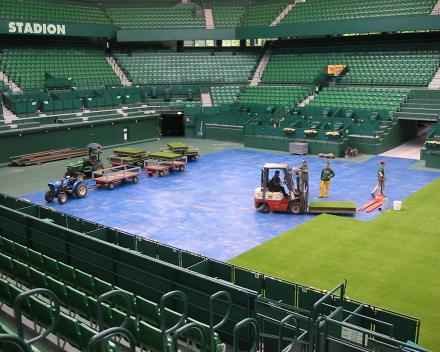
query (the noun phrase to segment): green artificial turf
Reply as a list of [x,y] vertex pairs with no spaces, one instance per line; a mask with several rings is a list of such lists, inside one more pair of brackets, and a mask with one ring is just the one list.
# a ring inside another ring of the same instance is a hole
[[400,212],[392,209],[367,222],[331,215],[323,214],[229,261],[229,263],[301,284],[329,290],[348,279],[346,295],[353,299],[404,314],[420,318],[422,323],[419,344],[431,350],[440,352],[440,223],[439,219],[440,199],[440,177],[404,200]]

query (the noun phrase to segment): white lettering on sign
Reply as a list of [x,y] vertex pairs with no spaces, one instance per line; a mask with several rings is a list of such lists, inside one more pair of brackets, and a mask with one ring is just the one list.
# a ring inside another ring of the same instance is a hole
[[49,34],[66,35],[66,25],[52,24],[29,23],[17,22],[9,22],[9,33],[38,34]]
[[[363,343],[364,334],[363,333],[346,327],[342,327],[341,337],[343,338],[362,345]],[[368,339],[366,337],[365,341],[365,345],[367,345],[367,341]]]

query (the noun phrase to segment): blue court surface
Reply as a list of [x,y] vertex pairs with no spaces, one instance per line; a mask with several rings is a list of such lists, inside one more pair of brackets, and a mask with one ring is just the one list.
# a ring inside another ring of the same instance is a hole
[[[401,201],[438,177],[438,172],[408,169],[416,160],[376,156],[363,163],[348,162],[343,159],[329,159],[233,149],[199,157],[196,162],[188,163],[184,172],[166,173],[164,177],[141,175],[137,184],[129,182],[116,184],[114,190],[91,188],[83,200],[72,196],[63,206],[56,201],[46,204],[43,191],[21,197],[34,203],[49,206],[60,211],[143,237],[147,237],[168,245],[223,261],[228,260],[265,242],[317,216],[308,214],[296,216],[285,213],[272,213],[264,214],[256,210],[253,205],[254,189],[260,186],[261,169],[265,163],[287,163],[291,167],[300,166],[304,158],[310,166],[310,201],[319,200],[356,202],[357,208],[372,200],[371,193],[377,182],[376,173],[382,159],[388,161],[385,168],[387,180],[385,192],[392,208],[394,199]],[[331,180],[329,198],[318,199],[321,170],[329,160],[337,176]],[[370,213],[361,211],[349,217],[368,222],[381,213],[377,208]],[[88,185],[92,186],[94,182],[89,180]]]

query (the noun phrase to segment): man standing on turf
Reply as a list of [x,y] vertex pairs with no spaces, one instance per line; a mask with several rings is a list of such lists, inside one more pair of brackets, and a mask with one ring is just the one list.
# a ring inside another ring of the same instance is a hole
[[307,164],[306,160],[303,160],[303,164],[298,168],[302,170],[303,189],[303,192],[309,195],[309,167]]
[[384,167],[386,163],[386,161],[381,161],[381,164],[379,168],[378,169],[377,175],[378,179],[378,183],[371,193],[373,197],[375,197],[375,193],[380,189],[381,189],[382,196],[384,196],[383,194],[385,187],[385,179],[386,181]]
[[[323,170],[322,168],[321,176],[320,191],[320,196],[317,198],[321,198],[323,197],[327,198],[329,190],[330,183],[330,179],[334,177],[336,175],[335,174],[334,170],[330,168],[330,163],[328,162],[327,161],[326,166]],[[326,188],[325,191],[325,196],[324,193],[324,187]]]

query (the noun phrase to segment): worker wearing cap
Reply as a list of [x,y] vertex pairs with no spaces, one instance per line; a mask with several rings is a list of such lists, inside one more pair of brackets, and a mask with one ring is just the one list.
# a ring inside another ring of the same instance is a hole
[[277,191],[281,191],[285,197],[289,197],[285,190],[283,186],[284,184],[284,182],[282,182],[279,176],[280,176],[280,171],[276,169],[275,174],[272,179],[272,184],[273,188]]
[[[326,166],[322,171],[321,176],[320,190],[320,194],[319,198],[323,197],[327,198],[329,190],[330,183],[330,179],[334,177],[336,175],[335,174],[334,170],[330,168],[330,163],[328,162],[327,161]],[[325,192],[325,196],[324,193],[324,187],[326,188]]]
[[309,167],[307,164],[306,160],[303,160],[302,165],[298,168],[302,170],[303,189],[303,192],[309,195]]

